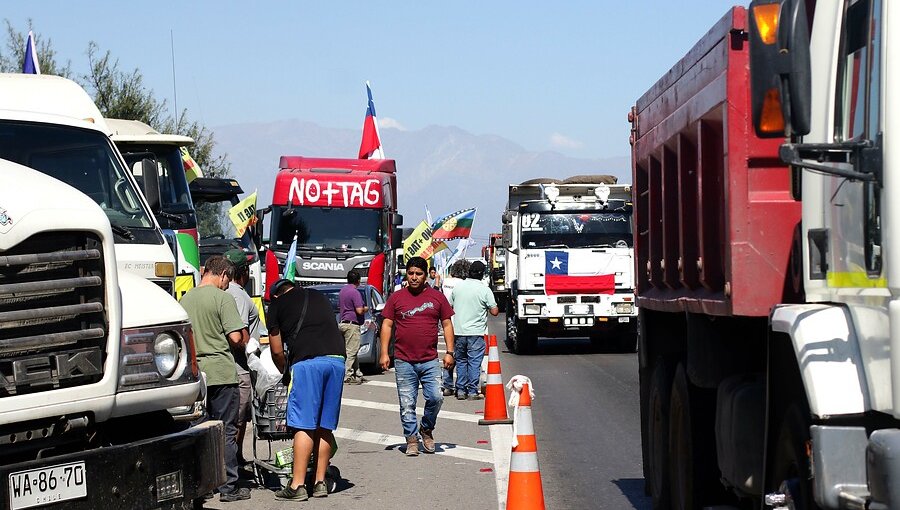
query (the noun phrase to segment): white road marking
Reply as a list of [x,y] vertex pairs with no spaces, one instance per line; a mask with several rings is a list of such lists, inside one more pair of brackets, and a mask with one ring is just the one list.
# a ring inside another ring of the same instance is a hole
[[[387,411],[399,413],[399,403],[385,403],[354,399],[342,398],[342,405],[371,409]],[[441,410],[439,414],[440,419],[447,419],[472,423],[476,423],[481,419],[480,415]],[[424,411],[423,408],[417,408],[417,415],[422,415]]]
[[506,424],[488,426],[490,432],[497,492],[498,506],[499,510],[505,510],[507,496],[511,451],[512,425]]
[[[394,447],[398,449],[406,444],[406,438],[399,436],[338,427],[334,432],[335,437],[355,441]],[[436,455],[440,455],[485,463],[494,462],[494,454],[489,450],[461,446],[450,443],[445,443],[438,441],[436,445]],[[443,412],[440,418],[444,418]]]
[[383,381],[369,380],[367,379],[365,383],[362,384],[365,386],[374,386],[383,387],[396,388],[396,382]]

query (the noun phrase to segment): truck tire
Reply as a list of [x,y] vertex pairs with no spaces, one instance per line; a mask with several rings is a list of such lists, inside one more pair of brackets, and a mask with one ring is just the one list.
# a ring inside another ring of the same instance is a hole
[[654,510],[669,510],[669,477],[668,462],[669,410],[672,380],[671,371],[671,363],[661,356],[653,362],[652,374],[650,378],[646,412],[647,420],[647,429],[645,433],[648,453],[647,458],[648,464],[646,471],[649,475],[647,479],[647,486]]
[[669,411],[669,455],[670,509],[675,510],[690,510],[710,505],[719,505],[729,498],[718,480],[719,474],[715,453],[715,442],[709,439],[715,437],[715,395],[713,391],[701,389],[690,385],[684,365],[680,363],[676,367],[672,383]]
[[536,332],[523,321],[518,319],[513,315],[507,315],[507,333],[506,344],[511,353],[522,355],[532,354],[536,348],[537,340]]
[[626,327],[621,328],[617,333],[615,346],[618,353],[632,353],[637,352],[638,345],[637,330],[637,322],[635,317]]
[[767,478],[772,481],[772,485],[766,490],[766,494],[774,492],[785,494],[793,503],[792,508],[800,510],[810,510],[819,508],[815,503],[812,492],[809,462],[805,450],[809,435],[810,420],[808,412],[804,414],[800,405],[791,404],[786,411],[779,428],[776,442],[774,448],[774,456],[770,465],[771,473]]
[[506,346],[509,351],[515,353],[515,338],[517,335],[517,330],[515,317],[508,309],[505,316],[506,322],[506,334],[504,342]]

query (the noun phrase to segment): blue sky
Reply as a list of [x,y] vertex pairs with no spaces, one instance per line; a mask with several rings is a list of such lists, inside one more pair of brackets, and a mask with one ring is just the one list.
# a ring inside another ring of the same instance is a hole
[[573,157],[606,158],[629,154],[627,113],[632,104],[691,47],[735,2],[718,0],[604,0],[559,2],[513,1],[451,2],[234,2],[230,1],[148,2],[99,1],[79,2],[55,1],[5,3],[2,16],[23,32],[30,18],[39,37],[50,38],[61,60],[71,59],[75,72],[84,73],[87,67],[86,48],[91,39],[118,58],[123,70],[139,69],[158,97],[174,105],[170,32],[174,37],[178,108],[211,127],[229,124],[299,119],[330,127],[361,129],[366,99],[364,81],[370,80],[381,124],[415,131],[429,125],[454,125],[473,133],[501,135],[533,151],[554,150]]

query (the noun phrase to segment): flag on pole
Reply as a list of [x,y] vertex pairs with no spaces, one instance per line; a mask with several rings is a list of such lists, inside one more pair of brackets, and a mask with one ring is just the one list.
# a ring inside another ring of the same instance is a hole
[[605,274],[597,268],[596,260],[585,253],[560,251],[545,251],[545,290],[548,295],[559,294],[615,294],[615,274]]
[[467,239],[462,239],[458,242],[457,246],[452,253],[446,263],[448,266],[452,264],[456,261],[462,258],[465,258],[465,254],[468,248],[476,244],[476,241],[470,238],[465,238]]
[[368,99],[366,115],[364,122],[361,144],[359,150],[358,159],[384,159],[384,154],[377,125],[375,107],[369,82],[367,80],[366,84]]
[[186,178],[189,183],[199,177],[203,177],[202,170],[189,153],[187,147],[181,147],[180,149],[182,161],[184,167]]
[[26,43],[23,65],[23,73],[28,74],[41,74],[33,33],[32,31],[29,31]]
[[297,236],[295,235],[286,257],[284,270],[282,278],[291,280],[292,282],[295,278],[295,274],[296,270],[295,265],[297,245]]
[[256,210],[257,200],[257,191],[255,191],[228,210],[228,215],[236,228],[237,236],[241,237],[248,228],[256,224],[257,220]]
[[466,238],[470,237],[473,223],[475,218],[476,208],[458,211],[438,219],[431,225],[434,241]]

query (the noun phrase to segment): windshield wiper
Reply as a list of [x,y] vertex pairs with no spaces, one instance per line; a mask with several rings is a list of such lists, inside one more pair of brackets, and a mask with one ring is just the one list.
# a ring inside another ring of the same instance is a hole
[[159,211],[154,214],[160,217],[176,222],[180,224],[184,224],[188,222],[180,215],[171,213],[164,211]]
[[526,249],[537,249],[556,248],[558,249],[561,248],[569,249],[569,246],[565,244],[549,244],[551,245],[546,245],[531,247],[526,247]]
[[113,232],[121,237],[131,241],[135,240],[135,237],[131,230],[126,227],[116,224],[111,224],[111,228]]

